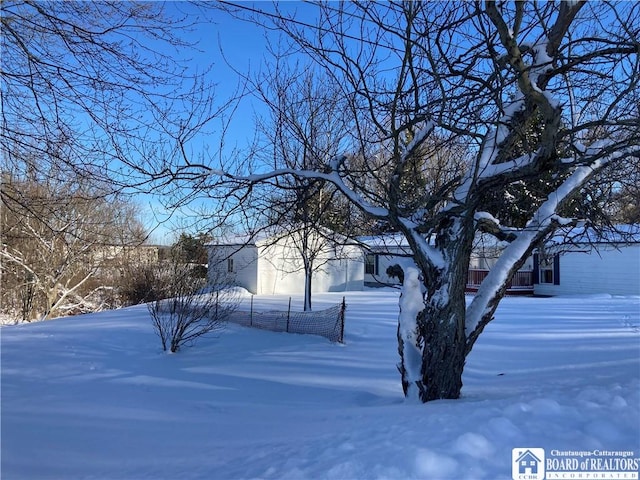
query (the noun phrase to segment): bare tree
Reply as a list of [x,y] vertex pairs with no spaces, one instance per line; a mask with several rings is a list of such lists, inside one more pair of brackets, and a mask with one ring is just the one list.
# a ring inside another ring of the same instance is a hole
[[183,147],[220,111],[213,107],[213,86],[205,81],[207,70],[197,71],[189,60],[194,47],[186,39],[194,24],[174,5],[149,2],[49,2],[8,0],[1,3],[2,49],[1,89],[2,123],[0,143],[5,169],[46,178],[53,171],[60,175],[100,180],[114,191],[128,189],[133,192],[148,191],[161,186],[156,182],[160,177],[154,169],[158,157],[183,157]]
[[[107,261],[109,247],[124,252],[121,247],[130,244],[130,238],[115,239],[114,235],[130,236],[125,226],[141,226],[127,211],[128,202],[122,203],[121,193],[146,193],[163,187],[166,178],[156,170],[158,158],[185,160],[186,146],[220,111],[213,104],[214,85],[206,80],[211,67],[190,61],[196,47],[188,40],[190,31],[197,24],[182,13],[179,5],[148,2],[52,2],[7,0],[1,2],[2,66],[0,73],[2,185],[1,195],[4,218],[16,222],[3,228],[3,268],[14,270],[21,279],[13,293],[22,299],[23,316],[30,319],[34,295],[46,295],[46,306],[37,306],[40,316],[47,317],[67,311],[81,311],[86,307],[70,308],[87,300],[86,293],[69,302],[81,289],[88,288],[96,277],[96,245],[103,244],[101,264]],[[123,230],[115,233],[112,226],[119,208]],[[19,246],[4,240],[14,235],[29,237]],[[44,192],[34,197],[36,187]],[[107,213],[109,203],[114,209]]]
[[[460,397],[465,359],[493,316],[511,277],[539,245],[557,229],[590,219],[562,211],[574,198],[585,195],[584,187],[606,169],[615,169],[626,159],[640,157],[638,38],[640,34],[640,7],[637,3],[571,2],[497,2],[472,3],[414,2],[318,4],[318,26],[314,29],[285,14],[255,14],[253,20],[285,32],[298,49],[341,86],[341,96],[351,116],[352,141],[321,170],[296,167],[242,174],[226,165],[191,165],[191,175],[209,178],[217,174],[219,187],[228,187],[237,200],[258,185],[284,176],[329,182],[366,215],[389,224],[406,237],[413,253],[413,266],[406,267],[398,334],[401,381],[406,395],[425,401]],[[403,188],[422,147],[431,143],[464,145],[473,154],[464,171],[416,197],[407,197]],[[489,233],[508,244],[468,307],[464,293],[473,241],[477,232]],[[485,201],[493,193],[510,185],[537,186],[526,208],[524,224],[512,224],[504,211]],[[227,8],[239,16],[247,7],[236,5]]]
[[[331,86],[329,78],[319,77],[311,70],[288,66],[276,55],[274,63],[265,67],[264,72],[250,81],[257,96],[268,108],[270,116],[257,124],[264,143],[256,151],[265,152],[262,161],[269,169],[311,169],[324,170],[329,160],[337,154],[347,135],[347,118],[344,114],[337,88]],[[284,241],[298,253],[302,261],[300,266],[295,262],[288,262],[292,272],[302,267],[305,279],[304,311],[311,310],[313,275],[324,268],[330,259],[340,258],[341,246],[347,239],[348,229],[342,221],[339,226],[340,234],[336,230],[335,216],[340,215],[336,199],[339,193],[332,184],[321,179],[290,177],[274,178],[273,189],[264,196],[263,223],[270,230],[274,242]]]
[[[353,124],[338,86],[333,84],[335,79],[314,71],[312,67],[290,69],[282,64],[283,58],[276,55],[275,62],[265,67],[268,74],[259,76],[252,84],[254,91],[268,108],[271,116],[258,124],[269,147],[255,150],[268,152],[267,166],[274,170],[280,168],[324,171],[344,147],[353,145],[350,128]],[[345,255],[342,245],[353,241],[354,235],[377,233],[380,229],[391,230],[389,225],[368,226],[352,218],[354,212],[342,199],[339,191],[332,183],[322,179],[286,176],[274,178],[274,192],[266,196],[263,211],[267,212],[267,225],[276,226],[274,241],[285,239],[299,253],[305,274],[304,311],[311,309],[313,273],[323,270],[329,259],[338,259]],[[410,162],[406,163],[399,189],[404,201],[416,205],[423,203],[428,192],[435,191],[464,172],[468,159],[464,146],[433,137],[422,144]],[[371,156],[379,162],[367,164],[365,157],[361,157],[362,178],[360,184],[371,196],[385,196],[385,190],[379,179],[393,174],[393,166],[387,155],[390,144],[381,138],[378,144],[381,151]],[[301,267],[294,262],[289,262],[291,271]],[[412,140],[408,134],[404,142],[408,143]]]
[[2,275],[2,302],[4,313],[10,313],[24,321],[49,318],[83,312],[100,310],[113,295],[114,280],[110,272],[119,267],[125,250],[141,244],[146,236],[132,205],[114,196],[105,196],[83,178],[56,180],[54,174],[45,179],[15,177],[6,173],[2,179],[2,195],[0,199],[0,228],[2,232],[2,242],[0,246],[0,263]]
[[148,304],[154,330],[160,339],[164,351],[177,352],[182,346],[192,344],[200,337],[221,331],[229,315],[237,308],[238,298],[233,289],[229,289],[227,284],[212,278],[207,286],[207,280],[198,275],[190,264],[184,263],[180,257],[180,252],[175,251],[172,260],[159,265],[155,268],[154,284],[158,298]]

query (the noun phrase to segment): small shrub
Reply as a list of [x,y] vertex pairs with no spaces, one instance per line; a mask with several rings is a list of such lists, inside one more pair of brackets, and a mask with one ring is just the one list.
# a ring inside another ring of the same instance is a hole
[[191,268],[186,265],[169,265],[170,271],[165,271],[160,278],[161,291],[158,299],[148,304],[155,332],[160,338],[163,350],[175,353],[184,345],[193,343],[196,339],[204,335],[221,330],[230,314],[237,306],[237,297],[230,289],[225,289],[220,286],[212,291],[205,291],[206,280],[193,276]]

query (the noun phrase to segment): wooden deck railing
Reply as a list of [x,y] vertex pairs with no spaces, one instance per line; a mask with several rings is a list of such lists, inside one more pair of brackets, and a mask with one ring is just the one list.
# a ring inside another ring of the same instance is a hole
[[[507,288],[507,292],[528,292],[533,291],[533,271],[518,271],[511,280]],[[489,270],[481,269],[470,269],[468,273],[467,288],[468,291],[476,291],[489,272]]]

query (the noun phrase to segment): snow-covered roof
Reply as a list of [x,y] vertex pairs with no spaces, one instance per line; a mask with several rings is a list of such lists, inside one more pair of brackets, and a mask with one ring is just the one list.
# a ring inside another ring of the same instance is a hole
[[[389,251],[391,252],[399,250],[408,251],[410,248],[405,236],[399,233],[389,234],[374,236],[369,236],[357,237],[359,242],[372,251]],[[477,233],[474,242],[474,248],[478,249],[495,248],[502,248],[508,244],[497,240],[494,236],[487,234]],[[433,240],[429,243],[433,245]]]
[[590,226],[575,227],[568,229],[559,229],[546,243],[547,247],[551,247],[572,244],[631,244],[640,243],[640,224],[620,224],[609,228],[605,227],[597,229]]
[[404,235],[398,233],[390,234],[371,236],[362,236],[357,238],[357,241],[367,248],[374,251],[388,251],[402,249],[404,250],[409,249],[409,245]]
[[206,244],[206,246],[241,246],[250,245],[255,246],[259,242],[269,237],[267,235],[257,234],[252,236],[247,234],[242,235],[238,234],[239,235],[231,235],[219,237]]
[[218,237],[207,244],[207,246],[255,246],[267,242],[283,238],[291,233],[283,227],[273,227],[269,228],[264,228],[252,233],[230,234]]
[[[219,237],[206,244],[206,246],[258,246],[278,241],[289,236],[293,233],[284,229],[271,228],[259,231],[253,234],[236,234]],[[328,229],[322,229],[326,238],[332,238],[339,242],[347,242],[348,238],[333,231]]]

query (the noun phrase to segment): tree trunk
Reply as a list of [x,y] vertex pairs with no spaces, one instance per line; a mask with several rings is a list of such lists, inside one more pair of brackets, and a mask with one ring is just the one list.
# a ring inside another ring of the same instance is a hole
[[304,299],[304,311],[311,311],[312,282],[312,270],[311,265],[305,264],[305,276]]
[[417,321],[419,330],[419,336],[423,342],[421,379],[419,386],[420,401],[425,402],[438,399],[455,399],[459,398],[462,386],[462,376],[465,360],[465,340],[463,324],[459,319],[464,318],[464,296],[461,301],[457,299],[453,299],[444,306],[429,306],[419,314]]
[[[466,312],[465,289],[472,244],[473,230],[455,223],[443,232],[445,267],[438,269],[423,269],[419,272],[415,267],[407,268],[400,303],[400,317],[398,331],[399,352],[401,360],[398,366],[402,379],[403,390],[408,398],[413,397],[422,402],[440,399],[458,399],[462,388],[462,376],[466,355],[465,316]],[[420,253],[413,258],[420,260]],[[423,265],[428,262],[415,262]]]
[[[411,312],[406,298],[401,300],[401,318],[398,329],[399,352],[401,359],[398,368],[401,374],[404,393],[408,397],[415,397],[422,402],[440,399],[459,399],[462,386],[462,376],[466,354],[466,343],[464,325],[465,305],[464,290],[461,295],[450,296],[446,301],[434,296],[427,300],[426,306],[416,314],[412,325],[410,316],[416,311]],[[411,295],[408,291],[404,290],[402,296]],[[449,284],[442,287],[448,289]]]
[[55,307],[56,299],[58,295],[58,287],[55,283],[54,286],[46,290],[46,302],[44,310],[41,315],[40,320],[48,320],[52,314]]

